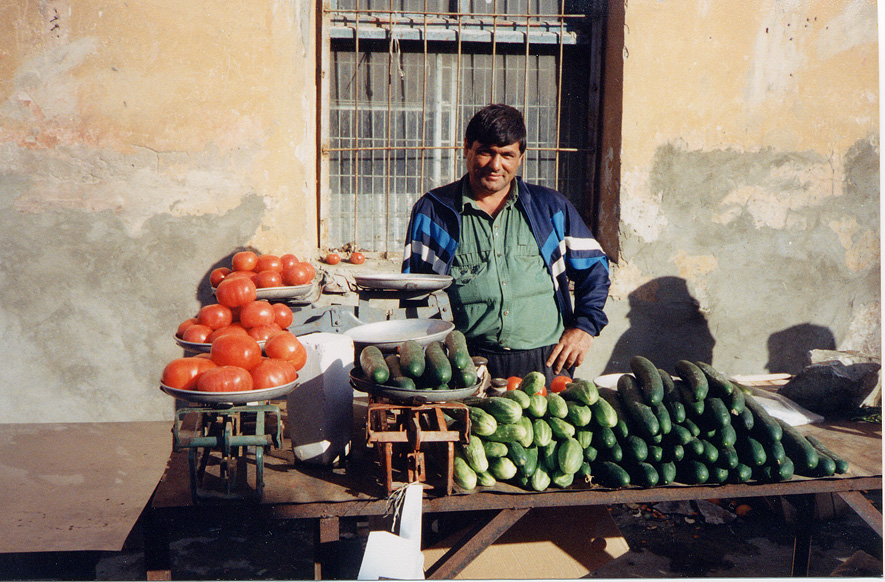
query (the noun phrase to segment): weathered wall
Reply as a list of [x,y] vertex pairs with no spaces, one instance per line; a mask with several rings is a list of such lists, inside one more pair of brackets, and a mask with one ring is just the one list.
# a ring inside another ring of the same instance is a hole
[[[207,300],[205,273],[245,245],[267,252],[305,253],[316,248],[316,6],[309,0],[265,0],[250,3],[68,0],[0,1],[0,357],[0,422],[119,420],[171,418],[173,401],[157,390],[157,377],[165,362],[181,353],[171,338],[176,325]],[[610,321],[581,375],[623,370],[628,356],[641,352],[667,368],[678,357],[705,358],[730,373],[780,371],[796,364],[796,346],[880,350],[878,78],[875,2],[850,0],[725,2],[633,0],[626,5],[620,193],[620,254],[608,309]]]
[[872,0],[709,2],[639,0],[626,5],[620,198],[620,255],[608,309],[611,323],[597,342],[590,362],[580,369],[585,374],[626,371],[628,357],[641,353],[669,370],[678,358],[702,359],[729,373],[796,372],[807,348],[857,349],[880,354],[879,110],[876,5]]
[[163,364],[182,353],[171,338],[178,322],[195,314],[206,295],[205,273],[244,245],[266,252],[302,252],[316,247],[314,9],[311,2],[291,0],[234,3],[210,0],[200,2],[56,0],[20,2],[0,1],[0,271],[0,387],[0,422],[116,420],[171,418],[173,401],[156,388]]

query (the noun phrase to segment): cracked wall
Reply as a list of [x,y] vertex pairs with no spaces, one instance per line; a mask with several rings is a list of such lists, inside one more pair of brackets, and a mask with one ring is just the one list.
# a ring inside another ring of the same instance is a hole
[[852,349],[881,354],[878,46],[875,1],[736,2],[630,2],[626,8],[624,94],[620,197],[620,254],[608,307],[611,323],[597,341],[586,374],[627,371],[629,356],[642,353],[669,371],[677,358],[702,359],[729,373],[794,372],[800,369],[807,348]]

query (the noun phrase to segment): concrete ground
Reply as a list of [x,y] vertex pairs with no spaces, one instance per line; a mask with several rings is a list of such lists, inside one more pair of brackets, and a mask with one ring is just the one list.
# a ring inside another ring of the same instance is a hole
[[[610,510],[632,550],[587,576],[593,578],[761,578],[790,576],[794,527],[786,521],[783,509],[771,500],[754,499],[699,506],[695,503],[611,506]],[[257,521],[217,524],[189,523],[173,535],[171,544],[174,580],[300,580],[313,578],[312,545],[313,533],[309,524],[296,521]],[[63,554],[3,556],[0,560],[0,580],[144,580],[144,561],[137,530],[124,551],[84,556]],[[882,540],[847,507],[834,516],[814,523],[809,576],[828,577],[849,559],[861,564],[861,569],[848,570],[847,575],[882,577]],[[356,579],[365,532],[355,524],[334,550],[337,559],[333,567],[325,571],[328,578]],[[870,495],[871,499],[881,511],[881,496]],[[746,515],[736,516],[737,505],[745,505]]]

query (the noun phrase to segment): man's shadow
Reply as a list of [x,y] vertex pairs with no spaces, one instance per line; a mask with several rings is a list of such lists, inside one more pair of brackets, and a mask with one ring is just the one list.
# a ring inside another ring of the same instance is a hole
[[811,364],[810,351],[815,349],[830,350],[836,350],[835,337],[829,328],[809,323],[795,325],[770,335],[768,341],[769,360],[765,366],[770,373],[786,373],[795,375]]
[[686,281],[682,278],[669,276],[654,279],[634,290],[628,297],[630,309],[627,315],[631,325],[616,343],[603,373],[622,373],[630,371],[629,360],[636,355],[641,355],[652,361],[657,367],[673,373],[675,362],[683,359],[711,363],[715,341],[709,330],[706,318],[700,311],[698,301],[689,294]]

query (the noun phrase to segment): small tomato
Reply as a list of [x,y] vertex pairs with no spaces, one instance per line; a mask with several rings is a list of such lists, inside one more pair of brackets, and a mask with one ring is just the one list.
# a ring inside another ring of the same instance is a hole
[[334,265],[339,263],[341,259],[340,255],[336,253],[328,253],[325,258],[325,262],[330,265]]
[[350,254],[349,261],[352,264],[357,264],[357,265],[365,263],[365,256],[360,252],[354,252]]

